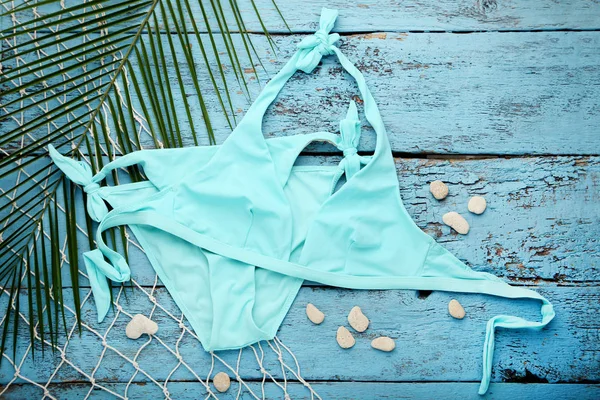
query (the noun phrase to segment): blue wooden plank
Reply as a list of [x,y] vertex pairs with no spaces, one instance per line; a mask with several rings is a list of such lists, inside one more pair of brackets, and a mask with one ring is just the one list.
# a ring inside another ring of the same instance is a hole
[[[478,382],[481,376],[482,361],[481,357],[485,328],[488,319],[497,314],[515,315],[534,320],[539,319],[539,301],[508,300],[490,296],[434,292],[428,296],[410,291],[357,291],[318,287],[303,287],[278,331],[278,336],[294,353],[302,369],[302,376],[309,380],[347,381],[426,382]],[[510,330],[498,329],[492,377],[493,382],[531,382],[592,383],[600,381],[600,323],[597,318],[600,301],[600,287],[552,287],[538,288],[554,305],[558,316],[542,331]],[[115,314],[110,312],[106,321],[98,325],[93,302],[89,300],[81,311],[86,325],[98,332],[99,337],[85,327],[80,337],[75,331],[65,351],[66,359],[90,376],[104,350],[100,336],[106,335],[109,347],[94,375],[97,382],[149,382],[148,378],[135,370],[131,363],[116,353],[115,349],[131,360],[147,340],[130,340],[125,335],[125,328],[131,317],[121,313],[114,322]],[[36,382],[79,382],[89,380],[70,365],[65,365],[52,377],[60,359],[59,355],[41,358],[39,352],[34,362],[28,357],[20,368],[21,374]],[[178,365],[177,357],[155,339],[142,350],[137,360],[140,367],[157,381],[164,381]],[[168,316],[167,311],[180,319],[181,313],[165,289],[159,288],[153,293],[164,309],[157,309],[152,317],[159,325],[157,337],[174,351],[181,332],[177,321]],[[363,334],[354,333],[356,344],[351,350],[343,350],[336,344],[335,335],[338,326],[347,325],[348,311],[358,304],[371,321],[369,329]],[[202,378],[208,374],[211,364],[210,356],[202,350],[198,341],[187,332],[176,346],[184,361]],[[122,293],[118,304],[131,315],[137,313],[150,314],[153,304],[140,289]],[[258,380],[262,377],[252,351],[247,348],[243,353],[240,371],[241,378]],[[370,340],[379,335],[388,335],[396,340],[396,349],[389,354],[370,349]],[[281,367],[274,352],[263,342],[265,368],[281,381]],[[317,327],[308,321],[304,310],[309,301],[326,313],[325,321]],[[452,297],[458,299],[468,313],[464,320],[455,320],[448,315],[447,304]],[[196,379],[189,370],[179,367],[168,381],[190,381]],[[7,361],[0,368],[0,385],[13,380],[14,370]],[[230,365],[236,366],[238,351],[217,352]],[[28,333],[22,328],[19,338],[18,360],[22,359]],[[71,290],[64,290],[67,304],[71,302]],[[288,365],[294,365],[292,358],[285,354],[284,359]],[[1,296],[0,307],[5,307],[7,296]],[[216,360],[217,371],[225,368]],[[61,349],[65,340],[62,336],[58,342]],[[68,326],[73,325],[73,318],[69,315]],[[9,346],[8,356],[12,357],[12,350]]]
[[[515,158],[510,159],[456,160],[432,160],[398,159],[396,164],[402,199],[409,213],[419,226],[473,268],[484,271],[521,283],[542,284],[544,280],[564,282],[600,280],[600,266],[598,262],[600,227],[597,223],[600,219],[599,195],[600,159],[546,158]],[[443,214],[450,211],[459,211],[471,225],[471,231],[465,236],[457,234],[441,222]],[[132,247],[132,264],[140,267],[134,271],[134,277],[147,284],[153,282],[154,272],[149,269],[145,255]],[[489,206],[485,213],[479,216],[469,213],[466,206],[469,196],[481,195],[487,198]],[[435,200],[429,191],[429,182],[437,179],[447,182],[450,188],[450,195],[442,202]],[[330,157],[319,160],[326,164],[336,164]],[[310,163],[316,160],[308,158],[304,161]]]
[[[558,2],[547,0],[529,1],[525,0],[501,1],[431,0],[423,1],[412,0],[399,3],[392,0],[375,1],[371,0],[350,2],[343,0],[330,0],[325,3],[320,0],[278,0],[277,4],[292,32],[311,32],[317,28],[320,11],[323,6],[339,9],[341,18],[335,29],[340,32],[390,31],[398,32],[409,31],[468,31],[541,30],[574,29],[596,29],[600,27],[600,7],[597,2],[590,0],[573,0]],[[256,5],[267,28],[274,33],[284,34],[289,32],[273,5],[272,0],[253,0]],[[247,29],[252,32],[262,32],[261,24],[256,16],[250,0],[238,1]],[[198,2],[190,2],[192,13],[197,20],[202,18]],[[56,4],[39,6],[37,12],[44,15],[56,9]],[[212,30],[218,31],[218,25],[214,19],[211,7],[205,4],[205,9],[212,22]],[[235,21],[227,6],[223,6],[226,16],[233,30],[236,30]],[[201,22],[199,28],[205,30]],[[106,1],[105,4],[110,4],[114,1]],[[188,20],[188,26],[191,31],[191,25]]]
[[[515,158],[462,159],[446,160],[396,158],[396,164],[401,194],[408,212],[419,226],[459,257],[475,269],[489,272],[521,284],[600,282],[600,267],[598,263],[598,239],[600,235],[600,187],[600,157],[521,157]],[[130,246],[130,261],[134,279],[142,285],[153,285],[155,274],[146,257],[138,248]],[[443,214],[450,211],[457,211],[466,217],[471,226],[471,231],[467,236],[458,235],[441,222]],[[429,193],[428,183],[437,179],[447,182],[450,189],[449,197],[440,203]],[[474,215],[467,211],[468,198],[474,195],[482,195],[488,200],[488,208],[483,215]],[[337,165],[338,157],[310,157],[300,158],[299,164]],[[79,225],[85,231],[83,198],[78,197]],[[13,176],[0,179],[0,187],[6,190],[14,186],[15,180]],[[81,234],[79,239],[80,253],[88,250],[88,240]],[[46,159],[25,169],[31,173],[50,161]],[[38,191],[22,199],[19,204],[36,195]],[[65,272],[63,281],[67,286],[70,281]],[[0,217],[4,217],[11,209],[7,208]],[[88,285],[87,280],[81,279],[81,285]],[[121,182],[127,182],[126,177],[122,176]]]
[[[404,201],[419,225],[475,267],[521,283],[546,285],[545,293],[557,304],[558,318],[547,330],[535,333],[499,333],[493,381],[598,382],[600,330],[597,320],[599,287],[557,288],[555,282],[581,285],[580,281],[598,282],[598,158],[536,157],[505,160],[433,161],[397,159]],[[485,35],[393,34],[361,34],[347,39],[344,49],[373,83],[375,96],[380,101],[395,151],[412,153],[527,154],[600,154],[598,135],[598,36],[594,32]],[[438,380],[472,382],[479,378],[481,343],[484,321],[495,313],[509,310],[535,318],[535,305],[476,296],[457,295],[469,313],[462,325],[447,318],[444,307],[451,295],[440,293],[418,297],[412,292],[355,292],[324,288],[303,288],[281,331],[281,338],[297,353],[307,377],[342,381],[315,384],[323,398],[476,398],[477,383],[434,383]],[[457,2],[430,2],[400,6],[384,1],[346,6],[337,29],[342,32],[429,30],[512,30],[597,29],[600,12],[597,2],[575,1],[567,3],[514,1],[509,4]],[[294,78],[294,86],[301,99],[284,94],[270,112],[273,119],[264,126],[270,137],[326,128],[335,132],[337,121],[330,116],[342,115],[354,87],[342,79],[337,64],[326,60],[318,76]],[[340,350],[332,339],[337,324],[342,324],[349,307],[359,303],[373,320],[372,328],[398,338],[398,349],[390,355],[375,353],[366,345],[376,332],[360,335],[357,347],[348,353]],[[535,396],[585,399],[600,398],[599,385],[569,384],[494,384],[486,398],[527,398]],[[457,236],[439,222],[442,212],[463,207],[471,194],[484,194],[490,201],[490,209],[480,218],[467,214],[473,228],[468,237]],[[120,394],[134,369],[110,350],[97,375],[102,385]],[[294,32],[313,32],[320,7],[315,1],[303,2],[301,14],[296,0],[280,4]],[[73,338],[66,355],[88,372],[103,348],[97,337],[85,330],[81,338]],[[176,364],[175,358],[159,346],[151,346],[141,355],[145,367],[162,380]],[[187,371],[178,371],[168,389],[175,398],[196,398],[201,388]],[[182,346],[185,357],[201,373],[206,373],[210,361],[189,334]],[[44,383],[58,359],[27,360],[22,373]],[[123,338],[126,317],[119,317],[108,341],[127,354],[133,354],[140,344]],[[451,182],[451,196],[441,204],[430,198],[426,184],[435,178]],[[155,276],[141,252],[131,252],[137,280],[151,286]],[[66,383],[51,386],[52,393],[61,399],[86,395],[89,384]],[[302,309],[308,301],[317,303],[327,314],[326,324],[318,328],[307,323]],[[162,390],[138,378],[130,389],[129,398],[162,397]],[[180,332],[172,320],[160,311],[156,317],[166,342],[171,345]],[[284,51],[267,67],[272,75],[285,60],[299,36],[276,39]],[[151,305],[137,289],[124,304],[125,310],[148,313]],[[10,387],[7,398],[36,398],[44,392],[30,385]],[[214,101],[209,106],[216,119],[220,143],[229,133]],[[57,381],[86,381],[67,366],[57,374]],[[102,333],[109,324],[96,325],[92,302],[85,309],[84,320]],[[176,316],[178,311],[160,283],[157,296]],[[7,383],[13,374],[6,362],[0,370],[0,382]],[[266,12],[270,29],[284,31],[270,10]],[[245,364],[241,375],[258,380],[256,368]],[[291,383],[292,398],[308,395],[301,385]],[[366,132],[360,149],[372,150],[373,138]],[[248,107],[241,95],[233,96],[240,114]],[[266,387],[267,398],[282,396],[272,383]],[[264,38],[256,35],[259,51],[269,56]],[[271,356],[266,366],[277,375],[277,360]],[[311,162],[332,164],[332,158],[310,158]],[[330,152],[331,148],[313,145],[308,151]],[[247,21],[251,29],[260,29],[255,18]],[[234,365],[237,353],[222,355]],[[327,97],[338,90],[345,94],[340,99]],[[94,397],[108,397],[105,391],[94,391]],[[353,383],[353,379],[390,381]],[[393,383],[397,381],[431,381],[427,383]],[[27,343],[26,332],[21,332],[20,343]],[[258,382],[251,382],[253,390],[261,390]],[[306,341],[324,335],[324,341]],[[0,187],[11,188],[4,178]],[[259,86],[251,84],[255,96]]]
[[[497,154],[600,154],[598,101],[600,84],[596,49],[600,46],[600,34],[578,33],[524,33],[452,35],[422,34],[357,35],[346,38],[341,48],[363,73],[378,103],[394,151],[414,153]],[[356,94],[354,82],[343,73],[336,60],[327,57],[322,67],[309,75],[300,74],[284,90],[267,115],[264,126],[265,135],[278,136],[322,130],[337,132],[339,120],[345,113],[349,99]],[[297,37],[283,39],[278,43],[281,50],[278,61],[268,65],[269,73],[275,73],[294,50]],[[360,150],[374,149],[374,135],[370,133],[362,136]]]
[[[491,387],[488,393],[483,397],[476,394],[478,384],[470,383],[430,383],[426,384],[414,383],[348,382],[310,382],[312,389],[324,399],[349,399],[395,400],[399,399],[476,400],[484,399],[489,400],[529,400],[533,398],[572,400],[597,400],[600,396],[600,385],[546,384],[497,384]],[[126,384],[122,383],[103,384],[104,389],[96,388],[92,393],[91,398],[99,400],[116,398],[108,390],[123,396],[127,394],[128,399],[156,399],[164,396],[161,388],[153,384],[133,384],[126,389]],[[197,382],[172,382],[167,385],[170,396],[175,399],[198,399],[199,393],[204,393],[204,386]],[[92,385],[82,384],[64,384],[62,385],[50,385],[49,392],[57,399],[85,398]],[[6,400],[18,400],[26,398],[39,398],[43,393],[42,389],[31,384],[11,385],[3,395]],[[310,398],[310,392],[301,384],[293,382],[287,385],[288,392],[293,399],[301,399]],[[283,398],[283,390],[271,382],[266,382],[265,387],[265,398],[270,399]],[[233,383],[229,391],[218,395],[219,399],[235,399],[238,392],[237,383]],[[262,391],[260,382],[249,382],[250,389],[260,397]],[[251,396],[245,387],[241,398],[245,399]]]
[[[546,0],[532,2],[524,0],[507,1],[482,1],[474,2],[467,0],[454,1],[450,0],[436,1],[403,1],[399,3],[392,0],[375,1],[371,0],[350,2],[342,0],[330,0],[324,5],[330,8],[340,9],[340,18],[336,30],[343,32],[388,31],[455,31],[474,30],[479,31],[561,29],[594,29],[599,27],[600,15],[600,6],[595,1],[579,0],[559,3]],[[293,32],[310,32],[315,31],[323,2],[319,0],[287,0],[276,2]],[[288,31],[279,18],[269,0],[256,1],[269,30],[284,33]],[[260,26],[247,1],[239,2],[249,30],[260,31]]]
[[[600,119],[600,32],[531,32],[527,33],[418,34],[414,33],[362,34],[345,37],[341,48],[363,73],[380,107],[394,151],[417,154],[600,154],[598,130]],[[299,73],[285,89],[268,113],[264,126],[265,135],[271,137],[325,130],[337,132],[339,121],[345,114],[349,100],[357,94],[355,85],[333,58],[328,58],[310,75]],[[280,52],[275,59],[264,37],[256,35],[255,45],[267,68],[267,74],[258,69],[263,83],[278,71],[291,55],[302,35],[276,37]],[[224,142],[230,131],[215,96],[208,96],[206,100],[218,143]],[[232,69],[225,65],[234,107],[239,119],[250,105],[235,82]],[[193,140],[178,85],[172,84],[172,89],[179,102],[177,107],[185,144],[191,145]],[[200,115],[200,105],[187,67],[182,69],[185,88],[193,115]],[[374,148],[374,135],[365,123],[359,149],[368,152]],[[257,96],[261,86],[254,79],[252,68],[247,68],[246,75],[253,97]],[[200,74],[200,86],[208,93],[213,90],[207,74]],[[334,149],[327,145],[315,145],[307,151],[330,152]],[[7,132],[16,127],[14,120],[7,120],[1,128]],[[197,62],[202,64],[196,39],[191,39]],[[25,120],[42,115],[40,108],[32,108]],[[199,116],[195,121],[198,133],[206,131]],[[153,141],[146,135],[142,135],[143,146],[153,146]],[[202,145],[207,143],[207,136],[202,133]],[[37,135],[48,135],[44,128]],[[174,75],[173,66],[169,65],[169,73]]]

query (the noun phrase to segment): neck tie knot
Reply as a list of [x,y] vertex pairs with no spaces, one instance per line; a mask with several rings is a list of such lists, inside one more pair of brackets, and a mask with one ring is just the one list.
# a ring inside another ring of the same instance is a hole
[[338,14],[336,10],[331,10],[323,7],[320,22],[320,28],[313,34],[303,39],[297,46],[299,50],[298,58],[296,62],[296,69],[309,73],[313,71],[319,63],[323,56],[334,54],[335,48],[335,43],[339,40],[340,36],[336,33],[330,34]]
[[314,37],[316,38],[317,44],[314,48],[323,56],[334,54],[333,50],[335,43],[339,40],[340,36],[336,33],[332,34],[318,30],[320,31],[315,32]]

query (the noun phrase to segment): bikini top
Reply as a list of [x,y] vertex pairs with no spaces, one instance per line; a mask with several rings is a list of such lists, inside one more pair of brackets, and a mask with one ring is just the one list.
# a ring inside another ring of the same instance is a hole
[[[129,225],[160,278],[188,320],[206,351],[241,348],[261,340],[272,339],[305,279],[332,286],[356,289],[402,289],[481,293],[509,298],[527,298],[541,301],[541,322],[529,321],[516,316],[500,315],[491,318],[487,324],[483,354],[483,375],[479,393],[485,393],[490,380],[495,327],[541,329],[551,321],[555,314],[549,301],[534,291],[509,285],[493,275],[472,270],[417,227],[405,209],[399,195],[399,184],[390,146],[380,114],[363,76],[335,45],[340,35],[331,33],[338,11],[323,9],[318,32],[299,42],[297,51],[277,75],[273,77],[225,142],[219,146],[137,151],[116,159],[94,175],[86,164],[61,155],[50,145],[49,150],[53,161],[70,179],[84,188],[89,215],[99,223],[96,236],[97,249],[84,253],[84,260],[101,322],[109,311],[111,299],[107,278],[120,283],[130,279],[130,269],[124,257],[104,244],[102,232],[114,226]],[[340,121],[340,134],[321,132],[265,140],[262,131],[263,115],[289,78],[299,69],[310,74],[326,55],[336,55],[343,68],[356,80],[367,120],[375,132],[377,141],[373,156],[362,156],[357,153],[360,125],[356,104],[351,100],[347,115]],[[299,153],[313,141],[331,142],[344,154],[338,166],[294,166]],[[115,186],[99,186],[110,171],[137,164],[142,166],[148,181]],[[106,201],[114,208],[109,213]]]

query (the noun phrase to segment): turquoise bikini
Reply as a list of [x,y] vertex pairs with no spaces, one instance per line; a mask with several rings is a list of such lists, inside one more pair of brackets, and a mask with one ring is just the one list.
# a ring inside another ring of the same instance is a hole
[[[389,142],[378,109],[362,75],[335,45],[340,35],[330,33],[337,16],[337,11],[323,9],[319,31],[300,42],[296,53],[268,84],[227,140],[220,146],[173,149],[144,150],[128,154],[110,163],[94,176],[87,165],[62,156],[50,145],[50,155],[59,168],[73,181],[83,186],[88,198],[87,208],[91,217],[99,223],[96,238],[98,249],[83,253],[98,312],[98,320],[102,321],[110,309],[110,294],[107,278],[120,283],[130,279],[130,269],[123,257],[105,245],[101,233],[107,229],[128,224],[139,241],[160,278],[189,321],[206,351],[242,348],[258,341],[273,338],[305,279],[332,286],[356,289],[402,289],[481,293],[510,298],[527,298],[541,301],[541,322],[536,322],[509,315],[494,316],[487,324],[483,356],[483,376],[479,393],[484,394],[490,383],[495,327],[541,329],[551,321],[555,314],[549,301],[532,290],[511,286],[491,274],[473,271],[418,228],[406,211],[400,198],[398,180]],[[340,134],[321,132],[266,140],[262,133],[262,117],[288,79],[299,69],[309,74],[325,55],[335,55],[348,73],[356,80],[363,103],[366,118],[376,133],[377,142],[374,154],[368,157],[357,154],[360,126],[356,105],[351,101],[347,115],[340,123]],[[313,140],[333,143],[345,155],[338,166],[322,167],[293,166],[300,152]],[[147,181],[114,187],[98,185],[111,170],[137,164],[143,167]],[[114,208],[109,213],[105,201]],[[346,183],[338,185],[343,175]]]

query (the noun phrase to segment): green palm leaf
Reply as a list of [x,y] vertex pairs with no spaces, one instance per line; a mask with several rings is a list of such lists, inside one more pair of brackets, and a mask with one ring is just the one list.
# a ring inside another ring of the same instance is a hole
[[[61,152],[89,163],[93,171],[99,170],[108,160],[139,149],[148,141],[156,147],[179,147],[184,145],[216,142],[206,98],[213,95],[229,127],[236,123],[231,92],[232,83],[249,96],[242,65],[248,62],[256,72],[255,61],[261,64],[236,1],[194,0],[90,0],[84,1],[34,0],[0,1],[0,179],[15,184],[0,188],[0,298],[4,297],[8,307],[0,312],[0,363],[9,345],[16,356],[18,331],[26,331],[32,344],[55,349],[59,336],[66,333],[68,319],[75,318],[81,330],[81,308],[79,247],[83,241],[93,248],[94,222],[80,210],[86,194],[62,176],[47,157],[47,145],[51,143]],[[127,247],[126,231],[122,228],[108,232],[108,242],[124,251]],[[143,175],[137,167],[130,167],[111,176],[116,185],[122,172],[132,181],[143,180]],[[73,291],[72,317],[67,311],[63,299],[63,284],[69,284]],[[276,47],[253,1],[252,8],[270,45]],[[230,63],[237,82],[227,82],[222,57]],[[191,77],[192,89],[185,83],[185,77]]]

